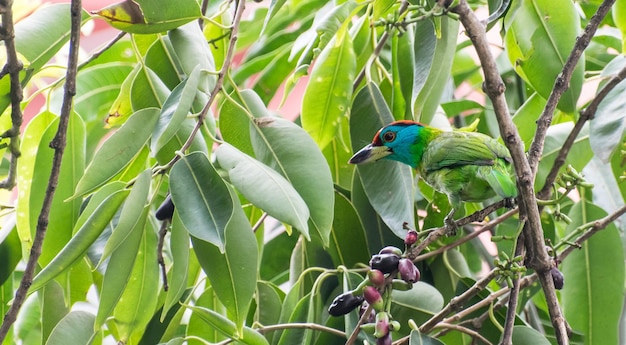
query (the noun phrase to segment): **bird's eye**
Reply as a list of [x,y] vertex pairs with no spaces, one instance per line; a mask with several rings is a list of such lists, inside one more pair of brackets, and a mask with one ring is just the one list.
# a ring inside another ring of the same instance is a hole
[[396,137],[396,133],[391,131],[390,131],[383,134],[383,140],[386,142],[390,142],[394,141]]

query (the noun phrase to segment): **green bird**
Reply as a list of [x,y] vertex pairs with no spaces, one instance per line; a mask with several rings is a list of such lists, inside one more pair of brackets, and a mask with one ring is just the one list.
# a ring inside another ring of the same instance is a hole
[[373,162],[383,159],[395,160],[413,167],[424,181],[434,189],[447,195],[452,209],[445,219],[445,224],[451,234],[455,233],[456,223],[453,217],[456,211],[461,208],[463,202],[480,202],[498,195],[511,203],[517,195],[517,188],[511,173],[511,157],[507,148],[491,137],[477,132],[453,131],[444,131],[412,121],[396,121],[384,127],[377,132],[372,142],[353,155],[348,163],[359,164]]

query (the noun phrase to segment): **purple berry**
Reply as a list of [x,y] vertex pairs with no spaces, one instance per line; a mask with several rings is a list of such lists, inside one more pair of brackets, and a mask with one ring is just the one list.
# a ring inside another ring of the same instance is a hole
[[401,249],[394,246],[386,246],[380,250],[378,254],[394,254],[398,256],[400,256],[402,255],[402,251]]
[[385,284],[385,278],[383,273],[379,270],[375,269],[371,269],[368,273],[368,277],[371,283],[378,288],[382,288]]
[[370,261],[370,268],[380,270],[384,274],[392,273],[398,269],[398,265],[400,258],[398,255],[390,253],[385,253],[381,254],[373,255]]
[[553,267],[550,271],[553,281],[555,288],[555,289],[560,290],[563,288],[564,284],[564,276],[561,271],[557,268]]
[[375,328],[374,337],[378,339],[383,338],[389,335],[389,316],[387,312],[381,311],[376,314],[376,321]]
[[336,297],[331,304],[328,309],[329,314],[332,316],[341,316],[347,314],[362,304],[364,299],[363,296],[355,296],[350,292],[346,292]]
[[410,246],[417,242],[418,236],[418,235],[417,231],[413,230],[409,230],[406,235],[404,241],[405,245]]
[[365,300],[366,301],[372,306],[374,310],[379,311],[383,309],[384,307],[384,303],[382,297],[380,293],[375,287],[371,286],[366,286],[363,291],[363,295]]
[[400,275],[401,279],[408,283],[414,283],[420,280],[420,273],[418,269],[411,260],[404,258],[399,260],[398,268]]
[[392,345],[392,340],[391,333],[386,333],[388,334],[380,338],[377,338],[376,343],[376,345]]

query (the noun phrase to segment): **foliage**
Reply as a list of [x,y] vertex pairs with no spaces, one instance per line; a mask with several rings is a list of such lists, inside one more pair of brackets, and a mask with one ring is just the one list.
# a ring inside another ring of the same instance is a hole
[[[467,203],[460,236],[442,237],[443,219],[450,208],[447,199],[419,180],[410,168],[388,160],[356,168],[347,163],[352,153],[367,144],[382,125],[405,118],[443,128],[464,127],[498,137],[508,129],[494,100],[487,65],[475,59],[477,43],[467,40],[466,1],[360,1],[280,0],[255,4],[237,1],[159,0],[125,1],[77,19],[83,25],[102,15],[115,28],[125,32],[96,53],[84,53],[79,66],[60,73],[58,67],[72,33],[70,4],[44,5],[26,14],[19,2],[9,9],[17,19],[14,42],[3,35],[7,52],[0,82],[0,122],[3,184],[0,275],[2,311],[18,317],[14,325],[4,320],[3,344],[77,344],[331,344],[376,343],[441,344],[500,343],[529,344],[568,343],[559,337],[558,308],[548,303],[555,287],[541,278],[543,273],[564,274],[564,288],[557,294],[563,314],[572,329],[571,344],[617,344],[622,338],[624,294],[624,170],[624,78],[626,74],[625,0],[617,0],[612,14],[592,18],[613,1],[525,0],[470,2],[472,10],[484,17],[491,7],[487,28],[503,45],[492,48],[511,117],[515,135],[501,138],[511,149],[517,142],[526,150],[540,142],[540,159],[529,183],[539,194],[520,196],[538,206],[543,234],[540,249],[518,240],[520,234],[531,236],[525,210]],[[17,135],[19,109],[28,109],[43,94],[46,104]],[[383,279],[373,272],[380,249],[396,259]],[[20,279],[29,275],[22,263],[38,253],[35,279],[20,289]],[[544,236],[549,260],[536,266],[521,249],[544,251]],[[337,295],[356,304],[334,317]],[[603,21],[588,42],[576,38],[596,21]],[[72,112],[62,106],[72,95],[63,90],[76,77]],[[25,302],[9,311],[16,292],[28,292]],[[549,128],[542,132],[540,115],[547,110]],[[569,67],[575,46],[585,53]],[[59,129],[67,140],[64,148],[55,144]],[[359,306],[364,299],[376,306],[376,312]],[[21,70],[10,54],[13,46],[23,66]],[[54,164],[58,152],[64,152],[58,172]],[[12,19],[2,13],[3,27]],[[524,165],[514,154],[516,168]],[[297,104],[296,115],[287,104]]]

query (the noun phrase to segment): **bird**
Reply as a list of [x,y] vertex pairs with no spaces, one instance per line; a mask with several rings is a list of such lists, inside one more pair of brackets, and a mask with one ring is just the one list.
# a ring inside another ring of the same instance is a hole
[[511,205],[518,192],[512,172],[512,160],[508,149],[494,138],[478,132],[457,130],[446,131],[409,120],[401,120],[390,123],[379,130],[375,135],[372,142],[355,153],[349,160],[349,164],[363,164],[385,159],[397,161],[411,166],[424,181],[434,189],[447,195],[452,209],[443,221],[449,235],[455,235],[457,227],[453,214],[462,207],[462,202],[480,202],[498,196],[506,200],[507,206]]

